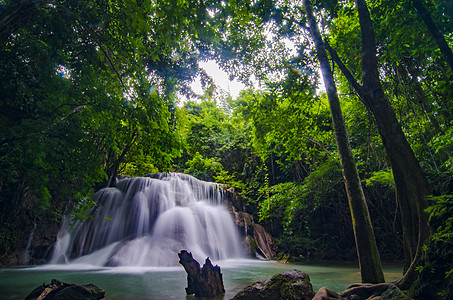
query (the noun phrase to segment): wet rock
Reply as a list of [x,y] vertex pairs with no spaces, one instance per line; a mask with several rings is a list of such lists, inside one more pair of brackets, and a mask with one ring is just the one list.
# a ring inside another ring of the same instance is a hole
[[254,223],[253,216],[245,212],[237,211],[235,207],[229,202],[227,202],[227,206],[235,224],[238,228],[242,238],[243,247],[246,253],[253,257],[258,253],[268,259],[274,259],[276,255],[274,240],[272,236],[267,232],[263,226]]
[[233,218],[234,222],[239,228],[241,234],[245,236],[254,234],[253,233],[253,225],[254,227],[253,217],[249,214],[244,212],[238,211],[233,210],[231,214]]
[[312,286],[309,277],[306,273],[296,270],[277,274],[267,281],[259,281],[245,288],[233,297],[234,300],[264,300],[268,299],[271,300],[275,299],[298,300],[311,300],[314,295]]
[[80,285],[65,283],[55,279],[52,279],[50,284],[44,284],[38,287],[29,294],[24,300],[33,300],[37,299],[42,300],[58,300],[62,299],[69,300],[92,300],[103,299],[105,295],[105,291],[93,284],[84,285]]
[[273,238],[264,228],[264,227],[258,224],[254,224],[253,229],[254,227],[254,231],[253,236],[256,246],[259,250],[264,256],[265,258],[269,259],[273,259],[275,258],[276,254],[274,250],[274,242]]
[[380,297],[381,297],[382,300],[402,300],[411,299],[411,298],[407,296],[404,292],[395,285],[393,284],[391,284],[386,291],[382,293]]
[[256,257],[256,245],[254,239],[250,235],[246,235],[248,236],[243,237],[242,242],[243,248],[245,252],[246,255],[250,257]]

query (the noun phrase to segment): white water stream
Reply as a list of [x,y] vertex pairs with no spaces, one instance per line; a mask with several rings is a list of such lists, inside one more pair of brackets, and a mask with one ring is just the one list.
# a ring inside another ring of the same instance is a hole
[[98,266],[178,266],[178,252],[185,250],[191,251],[195,259],[203,263],[207,256],[214,260],[223,260],[243,256],[239,235],[231,217],[223,202],[223,191],[217,184],[198,180],[191,176],[183,174],[172,173],[170,174],[156,174],[157,178],[143,177],[122,179],[112,188],[105,188],[95,194],[94,199],[97,205],[92,212],[93,219],[82,223],[78,222],[71,228],[67,217],[57,239],[51,264],[65,263]]

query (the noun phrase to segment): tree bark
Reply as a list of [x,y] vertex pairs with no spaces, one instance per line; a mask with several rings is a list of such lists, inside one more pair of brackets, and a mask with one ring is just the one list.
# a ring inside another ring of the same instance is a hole
[[333,74],[330,68],[326,50],[319,31],[315,17],[314,17],[311,4],[309,0],[304,0],[304,5],[307,18],[309,23],[310,33],[315,45],[328,98],[333,122],[337,147],[343,172],[343,176],[347,192],[351,214],[360,269],[361,271],[362,282],[373,283],[379,283],[384,282],[384,277],[381,263],[365,198],[356,166],[350,146],[347,130],[344,121],[336,88],[334,81]]
[[451,71],[453,71],[453,53],[451,49],[446,41],[444,37],[440,32],[431,15],[424,5],[423,0],[412,0],[413,5],[417,11],[435,41],[447,63]]
[[426,197],[430,192],[429,185],[419,164],[404,134],[393,110],[384,92],[380,82],[374,33],[371,18],[365,0],[355,0],[358,11],[362,42],[362,79],[363,83],[361,99],[373,115],[385,148],[391,162],[397,191],[397,195],[401,210],[406,257],[405,270],[406,274],[402,281],[404,288],[416,276],[415,269],[421,254],[423,244],[429,236],[428,217],[424,210],[428,205]]
[[183,249],[178,255],[180,259],[179,263],[183,266],[187,273],[188,285],[186,289],[186,294],[188,295],[195,294],[196,297],[211,298],[225,293],[221,271],[219,266],[213,266],[208,257],[205,262],[205,263],[201,269],[199,263],[193,258],[191,253]]

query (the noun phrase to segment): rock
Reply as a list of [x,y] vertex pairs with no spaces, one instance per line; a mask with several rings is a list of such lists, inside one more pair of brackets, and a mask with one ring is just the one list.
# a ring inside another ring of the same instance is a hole
[[230,203],[233,206],[235,210],[240,211],[246,211],[246,204],[243,198],[241,197],[240,197],[233,187],[229,187],[225,189],[226,193],[225,194],[225,198],[229,204]]
[[264,256],[265,258],[270,259],[274,259],[276,255],[275,251],[273,250],[274,246],[274,241],[272,237],[264,228],[264,227],[258,224],[254,224],[253,229],[254,227],[254,232],[253,237],[255,241],[256,246]]
[[246,236],[242,238],[242,245],[245,253],[247,256],[255,258],[256,256],[256,244],[253,238],[249,235]]
[[29,294],[24,300],[32,300],[36,299],[43,300],[57,300],[61,299],[70,300],[92,300],[103,299],[105,295],[105,291],[93,284],[83,285],[78,285],[67,283],[65,283],[55,279],[52,279],[50,284],[44,284],[38,287]]
[[247,213],[233,210],[231,214],[233,218],[234,222],[239,228],[240,232],[245,236],[254,234],[253,233],[253,228],[254,224],[253,220],[253,216]]
[[229,202],[227,202],[227,207],[231,215],[236,226],[237,226],[242,237],[242,242],[245,253],[255,258],[257,252],[264,256],[265,258],[270,259],[274,259],[276,255],[274,241],[273,237],[267,232],[263,226],[254,223],[253,216],[245,212],[237,211],[235,207]]
[[393,284],[391,284],[386,291],[381,294],[381,299],[384,300],[401,300],[412,299],[409,297],[395,285]]
[[259,281],[245,288],[233,297],[234,300],[265,300],[267,299],[272,300],[277,299],[296,300],[311,300],[314,295],[312,286],[309,277],[306,273],[296,270],[277,274],[267,281]]
[[213,266],[208,257],[205,262],[205,263],[201,269],[199,263],[193,258],[191,253],[183,249],[178,255],[180,259],[179,263],[186,269],[188,285],[186,288],[186,294],[188,295],[195,294],[196,297],[211,298],[225,293],[221,271],[219,266]]

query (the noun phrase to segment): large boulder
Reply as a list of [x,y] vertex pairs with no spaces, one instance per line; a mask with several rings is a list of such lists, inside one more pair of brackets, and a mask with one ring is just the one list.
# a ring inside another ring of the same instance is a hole
[[93,284],[84,285],[80,285],[65,283],[55,279],[52,279],[50,284],[44,284],[38,287],[29,294],[24,300],[33,300],[37,299],[42,300],[63,300],[61,299],[70,300],[92,300],[103,299],[105,295],[105,291]]
[[267,281],[259,281],[245,288],[233,297],[234,300],[271,300],[277,299],[296,300],[311,300],[314,295],[313,289],[309,277],[306,273],[296,270],[286,272],[277,274]]

